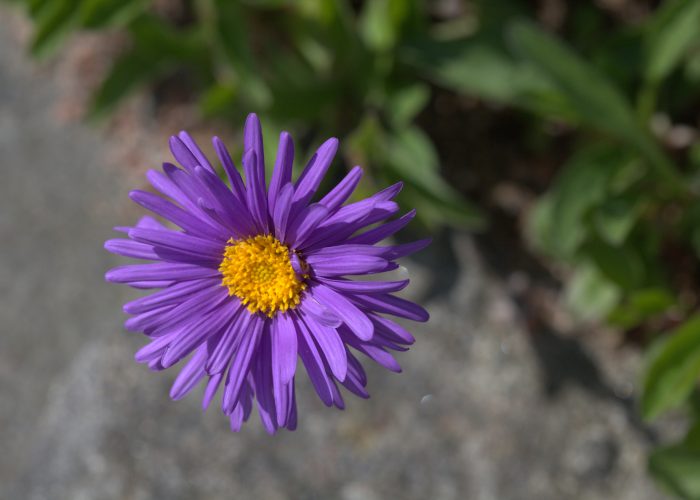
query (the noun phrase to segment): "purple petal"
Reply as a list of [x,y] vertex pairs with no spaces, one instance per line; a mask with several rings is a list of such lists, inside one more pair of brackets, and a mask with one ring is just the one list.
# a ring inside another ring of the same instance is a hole
[[207,372],[211,375],[223,372],[231,360],[239,345],[242,340],[247,334],[248,327],[251,320],[251,316],[244,306],[239,306],[231,323],[212,352],[205,368]]
[[355,303],[367,308],[378,312],[391,314],[400,317],[420,322],[426,322],[429,318],[429,314],[425,309],[418,305],[405,299],[391,295],[385,294],[363,295],[360,294],[356,295],[350,295],[349,298]]
[[268,190],[268,199],[270,215],[274,214],[277,198],[283,186],[291,182],[294,154],[294,145],[291,136],[286,132],[282,132],[280,136],[276,160],[273,171]]
[[291,317],[285,313],[279,313],[271,320],[271,331],[270,331],[272,343],[271,348],[271,360],[273,368],[273,377],[278,380],[280,385],[285,385],[294,377],[296,369],[297,357],[297,334]]
[[346,243],[351,244],[374,244],[394,234],[405,227],[415,216],[416,212],[415,210],[411,210],[410,212],[395,220],[386,223],[349,239]]
[[257,152],[251,149],[246,152],[243,158],[243,166],[246,178],[247,192],[247,205],[255,223],[259,231],[266,232],[268,228],[267,201],[264,183],[264,171],[258,167]]
[[308,375],[319,397],[326,406],[331,406],[333,403],[333,392],[330,386],[331,383],[325,369],[323,360],[307,328],[301,319],[296,318],[294,322],[297,327],[299,337],[298,348],[299,354],[306,369]]
[[171,387],[170,394],[171,399],[178,400],[182,398],[194,388],[205,375],[204,366],[207,356],[206,346],[202,345],[186,365],[182,368]]
[[321,199],[320,204],[324,205],[332,212],[338,209],[351,195],[356,188],[363,175],[363,171],[361,167],[355,165],[341,182],[337,185],[326,195]]
[[316,301],[310,294],[306,294],[300,306],[305,312],[314,317],[315,320],[323,325],[334,328],[340,326],[342,323],[341,319],[332,311],[328,308]]
[[174,158],[187,170],[192,172],[199,163],[187,146],[183,143],[181,139],[175,136],[171,136],[169,141],[170,149]]
[[317,301],[332,310],[336,315],[340,317],[343,321],[360,339],[367,340],[371,339],[373,334],[373,324],[363,312],[342,295],[323,285],[319,284],[309,288],[311,294]]
[[275,235],[279,241],[286,241],[286,234],[288,223],[288,219],[290,212],[291,203],[294,192],[293,186],[289,183],[287,183],[281,189],[274,208],[273,220]]
[[324,355],[333,375],[340,381],[344,380],[347,372],[347,358],[344,344],[337,332],[334,328],[327,327],[317,322],[309,315],[300,310],[299,314]]
[[318,281],[332,288],[337,291],[355,293],[387,293],[396,292],[404,289],[409,284],[409,280],[391,281],[359,281],[332,279],[319,277]]
[[163,280],[182,281],[199,279],[220,276],[219,270],[182,263],[153,263],[151,264],[141,264],[120,266],[112,269],[106,273],[105,277],[107,281],[118,283],[127,283],[141,281],[150,281]]
[[299,215],[295,219],[290,225],[286,233],[286,241],[294,248],[298,248],[321,222],[328,216],[329,212],[328,208],[320,204],[313,204],[300,211]]
[[164,199],[154,194],[137,190],[129,192],[130,199],[147,209],[171,221],[189,233],[195,236],[216,240],[226,241],[226,236],[218,229],[210,225],[205,221],[180,208]]
[[219,307],[186,329],[169,347],[162,359],[162,363],[166,368],[178,362],[209,337],[218,334],[221,330],[230,320],[232,312],[234,306],[230,304],[227,306]]
[[217,268],[222,258],[224,252],[225,244],[220,241],[216,242],[183,233],[170,230],[158,230],[135,228],[129,232],[129,237],[135,240],[161,247],[166,248],[207,260],[211,259]]
[[415,341],[414,337],[405,329],[397,323],[387,318],[385,318],[374,313],[368,313],[368,316],[375,326],[375,332],[381,332],[386,337],[397,343],[409,344],[413,344]]
[[159,256],[154,252],[152,245],[141,243],[126,239],[121,238],[107,240],[104,245],[104,248],[110,252],[119,255],[140,259],[155,260],[159,260]]
[[338,140],[335,138],[330,138],[322,144],[307,165],[295,185],[295,194],[293,202],[293,212],[297,212],[309,202],[318,188],[336,153],[338,146]]
[[221,382],[223,378],[223,373],[218,373],[211,376],[207,384],[202,401],[202,409],[205,410],[208,408],[213,398],[217,392]]
[[225,414],[230,414],[238,403],[242,385],[248,374],[251,364],[251,360],[258,346],[264,324],[264,320],[257,316],[251,316],[251,326],[249,330],[245,332],[233,358],[227,374],[222,401],[222,409]]
[[388,261],[380,257],[368,255],[337,255],[327,257],[312,255],[306,258],[307,264],[311,267],[316,275],[330,277],[335,276],[350,275],[367,274],[383,272],[387,270]]
[[[268,322],[266,322],[266,327],[261,338],[259,350],[254,362],[252,373],[258,405],[258,412],[264,427],[269,434],[274,434],[277,428],[277,414],[275,406],[275,397],[273,393],[273,388],[271,368],[269,361],[271,357],[271,342],[269,331]],[[286,401],[281,401],[286,406]]]
[[131,314],[136,314],[148,311],[156,307],[174,304],[178,303],[188,298],[194,293],[205,288],[212,287],[216,287],[219,283],[219,279],[204,279],[178,283],[167,289],[134,300],[125,304],[123,307],[124,312]]
[[195,158],[198,165],[208,170],[213,173],[215,173],[215,171],[211,164],[194,140],[186,131],[179,131],[178,137],[185,145],[191,153]]
[[223,143],[217,136],[212,139],[213,145],[225,171],[229,180],[231,187],[233,193],[241,204],[245,203],[246,198],[245,191],[245,187],[242,179],[227,149]]

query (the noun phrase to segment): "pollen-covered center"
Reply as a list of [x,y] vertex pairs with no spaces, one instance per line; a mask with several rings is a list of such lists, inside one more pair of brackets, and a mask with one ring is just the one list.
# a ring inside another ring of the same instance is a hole
[[291,264],[289,249],[271,235],[259,235],[241,240],[230,239],[224,253],[224,257],[218,269],[223,274],[222,285],[227,287],[230,295],[238,297],[251,313],[263,312],[269,316],[292,309],[300,303],[300,296],[307,286],[296,274]]

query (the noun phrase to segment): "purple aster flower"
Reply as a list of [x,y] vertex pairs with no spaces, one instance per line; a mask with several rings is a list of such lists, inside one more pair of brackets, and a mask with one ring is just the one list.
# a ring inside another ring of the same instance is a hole
[[215,136],[213,144],[231,187],[219,179],[214,168],[189,135],[183,132],[169,140],[172,153],[183,168],[165,162],[162,172],[152,170],[146,175],[155,189],[167,198],[143,191],[131,191],[130,199],[181,228],[175,231],[146,215],[135,227],[117,228],[130,238],[108,240],[104,248],[116,254],[155,262],[117,267],[106,273],[106,280],[142,289],[160,289],[124,305],[124,311],[132,316],[124,323],[127,330],[143,332],[151,341],[137,352],[134,358],[155,370],[165,370],[191,355],[174,382],[170,394],[173,399],[180,399],[206,378],[203,407],[207,408],[221,387],[221,408],[230,419],[231,428],[237,432],[249,417],[255,399],[265,429],[271,434],[281,427],[294,429],[298,423],[294,389],[299,356],[317,393],[326,406],[345,407],[338,383],[361,398],[367,398],[365,373],[355,354],[359,352],[392,371],[401,369],[388,350],[402,351],[414,341],[412,335],[387,315],[425,322],[429,314],[420,306],[391,294],[405,288],[409,281],[363,280],[348,278],[386,272],[397,268],[396,259],[424,248],[430,240],[381,247],[375,244],[399,231],[415,216],[415,210],[387,222],[400,209],[393,199],[402,187],[399,182],[361,201],[345,204],[361,178],[362,170],[358,166],[318,202],[312,202],[338,148],[337,138],[328,139],[315,153],[296,182],[292,182],[293,144],[289,135],[282,132],[272,178],[266,187],[261,127],[256,115],[249,115],[244,132],[243,181],[223,143]]

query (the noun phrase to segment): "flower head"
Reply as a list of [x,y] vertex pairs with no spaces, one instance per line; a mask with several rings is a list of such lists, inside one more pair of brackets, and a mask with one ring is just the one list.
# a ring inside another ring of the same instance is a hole
[[379,242],[403,228],[415,215],[415,210],[387,222],[400,209],[393,199],[400,190],[400,182],[358,202],[346,204],[363,174],[358,166],[318,202],[312,202],[337,150],[338,140],[330,139],[320,146],[296,181],[292,181],[293,144],[289,135],[282,132],[272,178],[266,187],[261,128],[256,115],[248,116],[244,133],[243,180],[219,138],[213,138],[214,147],[230,183],[226,185],[189,135],[183,132],[169,140],[172,153],[183,168],[165,162],[162,172],[151,170],[147,175],[153,187],[165,197],[142,191],[131,191],[131,199],[180,228],[175,230],[146,215],[132,228],[115,228],[130,238],[108,240],[104,248],[116,254],[155,262],[117,267],[105,274],[108,281],[156,291],[124,305],[124,311],[132,316],[124,323],[128,330],[143,332],[150,340],[134,357],[154,370],[165,370],[191,355],[174,382],[170,397],[179,400],[203,379],[207,381],[202,405],[206,409],[221,387],[221,409],[230,418],[231,428],[237,431],[248,418],[255,400],[267,432],[296,427],[295,380],[299,356],[319,397],[328,406],[345,407],[337,384],[366,399],[366,375],[356,356],[357,351],[395,372],[401,369],[388,350],[402,350],[414,341],[412,335],[385,314],[425,322],[429,314],[420,306],[391,294],[404,288],[409,281],[363,280],[347,277],[377,274],[397,268],[396,259],[426,247],[428,239],[403,245],[377,246]]

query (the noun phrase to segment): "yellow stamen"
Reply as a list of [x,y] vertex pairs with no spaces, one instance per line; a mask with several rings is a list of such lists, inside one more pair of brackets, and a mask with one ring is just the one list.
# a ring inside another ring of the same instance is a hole
[[291,264],[289,249],[271,235],[259,235],[241,240],[229,239],[219,270],[223,275],[222,285],[228,287],[229,295],[238,297],[251,313],[262,312],[271,317],[278,311],[284,312],[299,305],[301,293],[306,289],[306,284],[296,274]]

